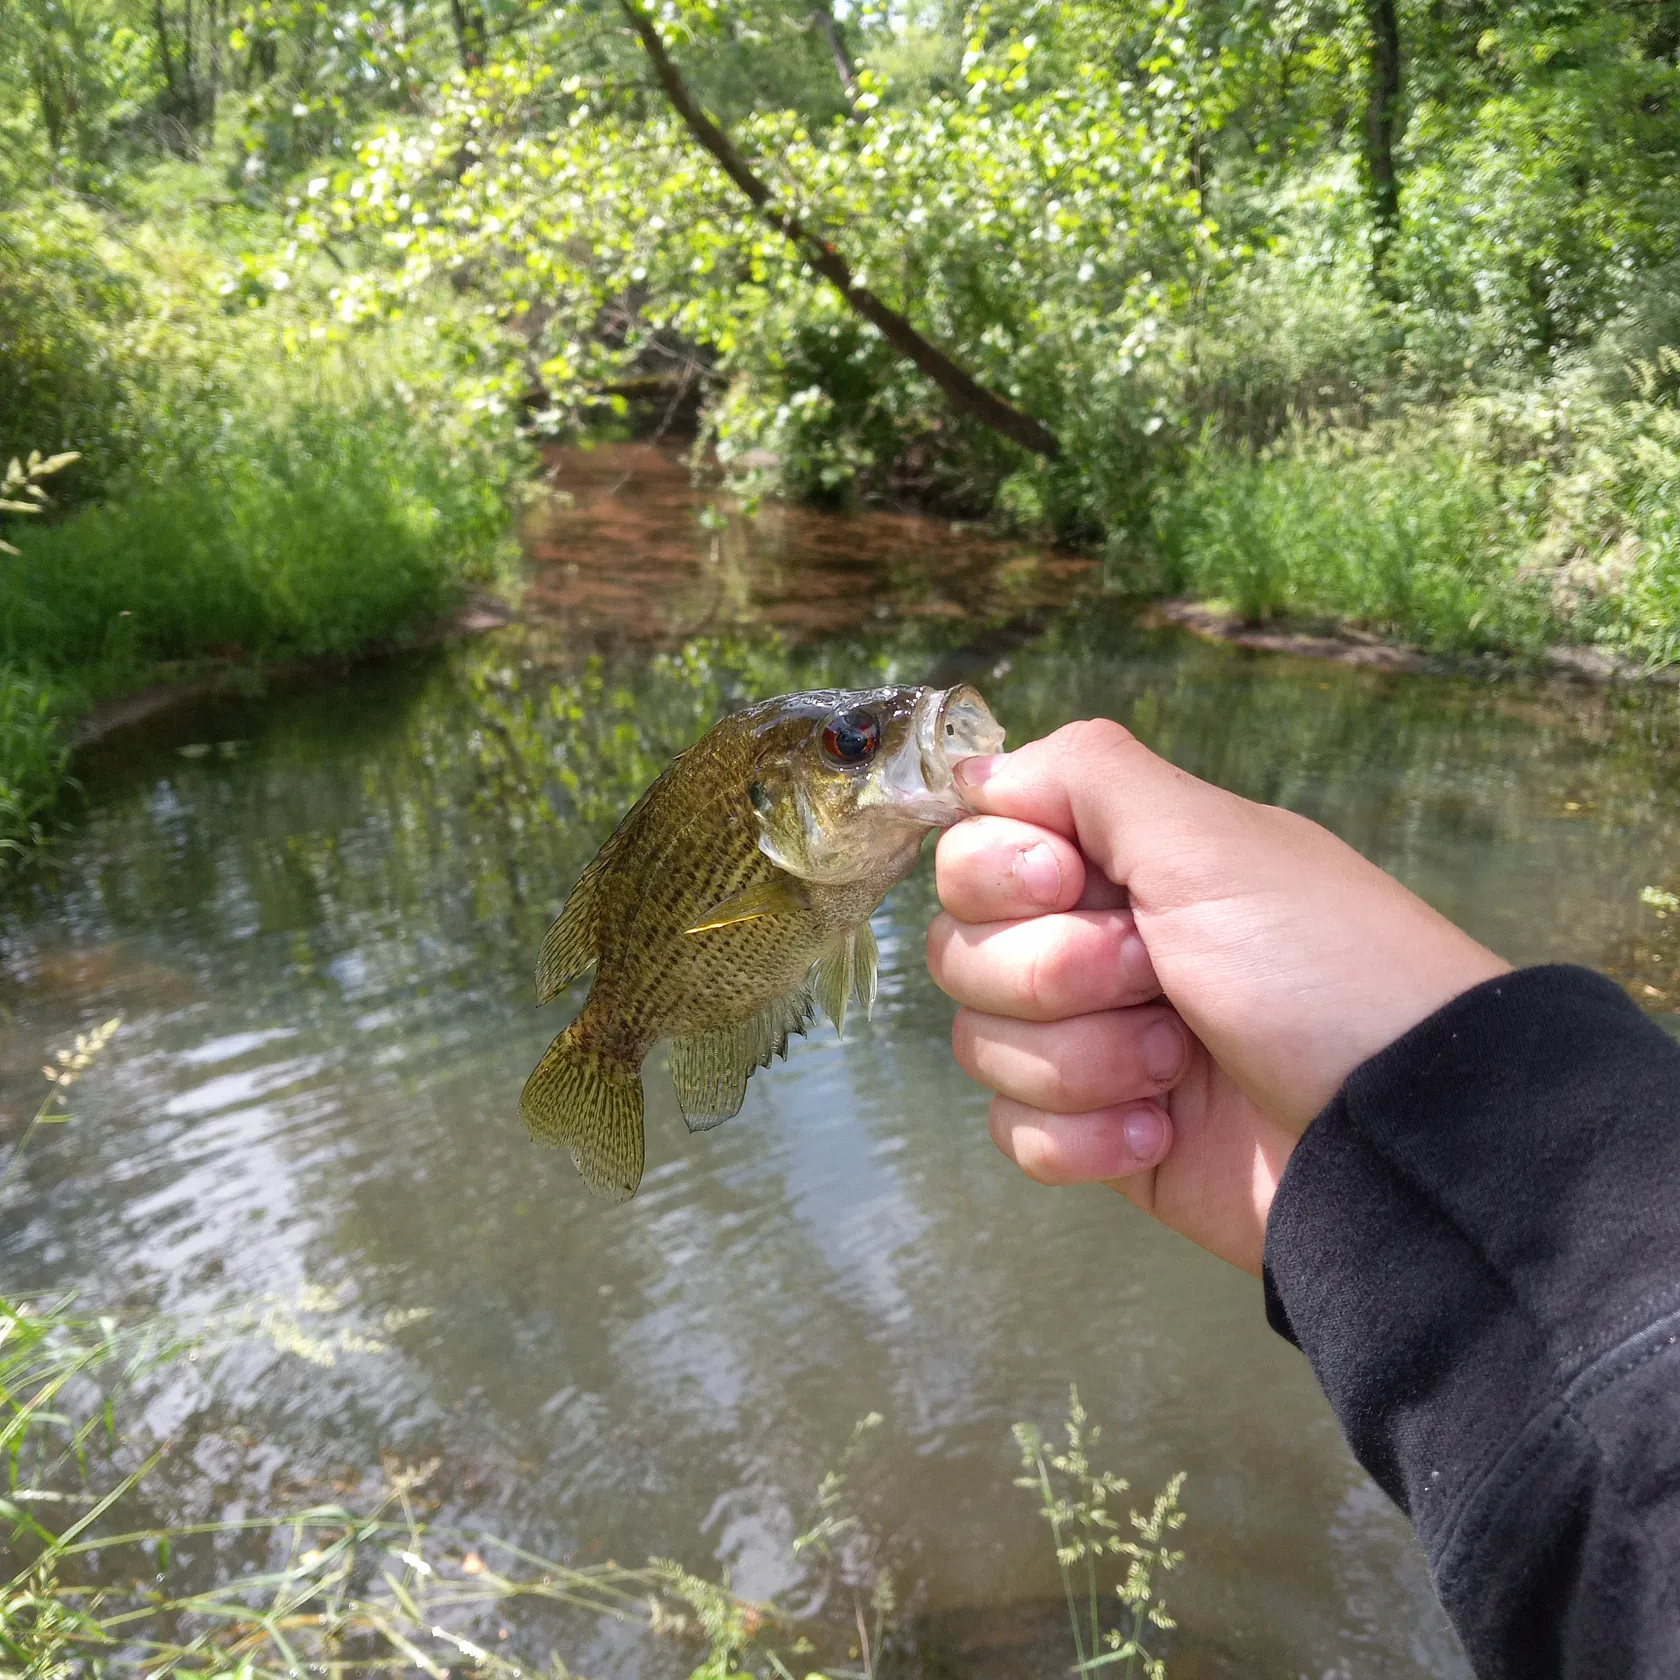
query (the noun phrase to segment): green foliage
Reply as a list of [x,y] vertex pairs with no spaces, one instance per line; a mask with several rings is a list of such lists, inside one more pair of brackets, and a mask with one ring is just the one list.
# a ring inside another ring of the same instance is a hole
[[344,369],[330,393],[321,389],[320,368],[282,368],[273,375],[251,373],[246,387],[221,414],[174,409],[170,434],[149,441],[143,463],[112,499],[35,533],[0,583],[0,647],[30,651],[47,668],[102,692],[142,679],[158,662],[190,660],[210,653],[254,659],[350,652],[432,620],[453,603],[464,577],[488,578],[506,520],[500,490],[508,468],[449,418]]
[[474,372],[471,333],[448,321],[455,342],[440,354],[438,322],[374,324],[355,330],[309,318],[322,289],[268,261],[229,269],[190,208],[205,182],[199,170],[145,184],[171,229],[125,230],[120,220],[48,194],[32,198],[29,222],[0,236],[0,449],[19,458],[0,495],[0,850],[16,851],[40,838],[69,769],[61,719],[90,700],[215,660],[245,662],[344,653],[399,638],[449,612],[469,582],[497,583],[507,575],[511,483],[524,464],[499,379]]
[[23,457],[36,448],[53,455],[76,450],[82,457],[75,471],[53,487],[56,496],[73,500],[94,491],[129,454],[133,381],[123,365],[131,347],[123,327],[136,317],[140,296],[134,282],[104,261],[94,245],[93,218],[76,212],[56,213],[47,200],[34,199],[28,214],[0,227],[0,458]]
[[6,0],[0,7],[0,190],[2,206],[10,188],[45,171],[60,171],[78,188],[108,189],[116,182],[112,166],[124,135],[134,127],[155,95],[154,69],[144,32],[145,11],[132,0]]
[[1451,405],[1410,409],[1362,428],[1297,425],[1260,450],[1231,447],[1209,435],[1190,453],[1185,471],[1158,499],[1151,534],[1165,587],[1227,601],[1250,620],[1289,614],[1338,619],[1436,651],[1529,653],[1556,639],[1592,640],[1652,668],[1680,659],[1680,562],[1674,509],[1680,488],[1680,415],[1668,386],[1680,354],[1664,348],[1656,363],[1630,370],[1640,395],[1612,402],[1580,371],[1525,390],[1463,397]]
[[[449,269],[477,274],[510,321],[526,326],[557,416],[583,423],[606,404],[601,389],[676,343],[695,346],[718,398],[708,428],[722,461],[759,487],[828,495],[886,485],[907,455],[928,463],[934,491],[984,504],[1021,468],[1013,449],[958,416],[757,217],[669,114],[650,110],[638,76],[589,83],[549,62],[513,56],[470,85],[449,91],[432,133],[392,126],[363,144],[359,172],[324,178],[296,222],[302,241],[378,233],[404,264],[393,280],[364,275],[369,308]],[[735,136],[808,226],[833,234],[857,272],[1011,403],[1054,415],[1068,462],[1036,472],[1031,498],[1062,525],[1094,527],[1139,511],[1170,388],[1153,352],[1166,308],[1184,299],[1203,236],[1184,164],[1151,133],[1136,94],[1093,63],[1040,95],[1031,86],[1032,41],[975,39],[960,91],[914,105],[898,101],[878,71],[863,71],[857,120],[809,124],[797,110],[759,110],[742,119]]]
[[1495,470],[1463,453],[1453,438],[1391,429],[1372,433],[1295,432],[1259,454],[1232,452],[1209,443],[1195,452],[1182,479],[1162,498],[1155,529],[1168,588],[1230,601],[1244,618],[1260,621],[1285,612],[1346,619],[1373,631],[1443,651],[1535,647],[1552,627],[1543,586],[1521,573],[1529,536],[1522,501],[1512,499]]
[[[1158,578],[1262,616],[1336,618],[1439,649],[1529,651],[1557,636],[1587,637],[1652,665],[1680,658],[1672,416],[1680,375],[1680,31],[1671,5],[1532,0],[1501,8],[1398,4],[1404,79],[1394,132],[1400,220],[1392,226],[1367,151],[1376,39],[1367,6],[1263,7],[1240,0],[1000,0],[814,11],[786,0],[677,0],[656,19],[667,53],[772,197],[756,209],[680,118],[617,6],[602,0],[378,0],[330,15],[307,1],[0,0],[0,206],[15,209],[0,237],[0,453],[81,451],[58,496],[71,515],[33,535],[0,597],[0,654],[68,700],[221,647],[252,656],[343,650],[419,622],[488,562],[516,392],[533,395],[536,427],[564,435],[670,419],[698,397],[701,448],[743,492],[830,501],[903,496],[1122,551],[1153,540]],[[842,255],[869,288],[982,384],[1056,434],[1059,459],[1029,457],[954,405],[800,256],[786,214]],[[62,187],[96,188],[108,210],[70,201]]]
[[1592,338],[1628,301],[1632,282],[1680,256],[1680,224],[1674,211],[1680,144],[1675,112],[1680,76],[1673,51],[1652,52],[1648,8],[1583,6],[1531,0],[1501,9],[1474,35],[1438,61],[1413,116],[1408,142],[1415,160],[1406,180],[1406,236],[1397,253],[1397,269],[1407,304],[1407,335],[1416,361],[1447,373],[1549,361]]
[[[1125,1679],[1166,1680],[1166,1664],[1143,1641],[1176,1626],[1160,1596],[1156,1578],[1178,1567],[1184,1556],[1167,1542],[1186,1520],[1177,1502],[1185,1476],[1175,1474],[1155,1500],[1147,1516],[1129,1512],[1130,1539],[1109,1508],[1109,1499],[1128,1490],[1127,1482],[1112,1472],[1094,1470],[1089,1455],[1100,1438],[1100,1428],[1090,1425],[1075,1388],[1071,1388],[1062,1450],[1049,1447],[1034,1424],[1018,1423],[1013,1427],[1025,1473],[1015,1484],[1038,1495],[1040,1512],[1049,1526],[1067,1602],[1077,1674],[1111,1667]],[[1112,1586],[1121,1607],[1114,1625],[1104,1626],[1105,1579],[1117,1559],[1125,1559],[1122,1578]]]

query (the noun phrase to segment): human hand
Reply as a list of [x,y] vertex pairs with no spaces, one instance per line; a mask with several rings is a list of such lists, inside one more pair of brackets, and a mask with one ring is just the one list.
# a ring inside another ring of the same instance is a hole
[[1053,1185],[1101,1180],[1213,1253],[1257,1274],[1272,1194],[1297,1139],[1354,1068],[1459,994],[1509,966],[1316,823],[1199,782],[1148,751],[1117,723],[1076,723],[1008,755],[962,762],[956,774],[975,816],[940,837],[936,876],[944,910],[928,930],[928,963],[936,983],[961,1004],[952,1035],[959,1064],[996,1092],[990,1116],[993,1140],[1032,1177]]

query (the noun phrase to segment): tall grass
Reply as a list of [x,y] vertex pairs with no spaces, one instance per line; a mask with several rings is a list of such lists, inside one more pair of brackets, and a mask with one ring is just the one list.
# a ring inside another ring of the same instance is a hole
[[1151,532],[1166,588],[1224,601],[1249,620],[1320,618],[1350,624],[1435,651],[1528,654],[1559,640],[1598,642],[1651,668],[1680,661],[1680,410],[1656,377],[1680,357],[1665,349],[1661,366],[1642,376],[1647,395],[1616,401],[1579,373],[1539,391],[1485,395],[1356,428],[1296,425],[1262,449],[1232,446],[1206,434],[1156,499]]
[[447,610],[469,580],[495,578],[508,523],[504,493],[512,468],[463,425],[451,426],[432,408],[384,387],[341,356],[336,389],[317,365],[252,374],[250,385],[224,408],[174,413],[109,499],[28,534],[0,578],[0,650],[89,693],[106,692],[148,679],[158,664],[212,656],[255,659],[345,652],[397,637]]
[[[1161,1597],[1158,1578],[1178,1567],[1184,1554],[1170,1545],[1170,1538],[1186,1521],[1179,1504],[1184,1474],[1172,1476],[1146,1516],[1132,1509],[1124,1526],[1110,1510],[1110,1499],[1128,1491],[1128,1483],[1113,1472],[1095,1469],[1090,1456],[1100,1439],[1101,1428],[1090,1423],[1075,1386],[1070,1391],[1061,1447],[1052,1446],[1030,1422],[1013,1425],[1024,1473],[1015,1484],[1033,1493],[1050,1531],[1067,1606],[1076,1675],[1109,1668],[1118,1680],[1167,1680],[1166,1660],[1149,1646],[1176,1626]],[[1119,1580],[1110,1579],[1118,1563]]]
[[446,614],[471,583],[495,584],[511,576],[510,490],[527,463],[495,376],[474,367],[477,342],[448,296],[422,320],[327,325],[296,300],[261,308],[226,273],[241,266],[191,208],[208,178],[199,169],[175,185],[172,215],[144,228],[44,192],[0,236],[0,443],[8,453],[60,452],[51,483],[0,491],[5,543],[0,567],[0,848],[19,850],[41,837],[65,778],[64,723],[90,701],[206,665],[341,654],[399,639]]
[[0,855],[21,853],[41,841],[45,817],[59,797],[67,779],[70,752],[53,696],[46,686],[7,663],[0,663]]
[[1351,438],[1296,431],[1262,452],[1245,452],[1205,442],[1189,459],[1184,476],[1161,499],[1154,526],[1169,589],[1228,600],[1246,619],[1263,620],[1283,614],[1337,618],[1434,649],[1531,648],[1555,631],[1545,591],[1522,567],[1533,537],[1520,505],[1513,504],[1491,473],[1441,438],[1395,439],[1384,450],[1369,435]]

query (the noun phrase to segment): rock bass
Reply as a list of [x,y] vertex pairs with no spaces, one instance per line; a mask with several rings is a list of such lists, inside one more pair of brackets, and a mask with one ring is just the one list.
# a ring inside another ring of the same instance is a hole
[[841,1031],[850,998],[871,1009],[876,992],[876,951],[868,920],[889,889],[911,870],[926,834],[966,815],[951,774],[960,758],[998,751],[1005,735],[975,688],[960,686],[808,691],[759,702],[723,719],[671,763],[644,793],[584,871],[543,941],[536,972],[538,1002],[543,1005],[593,966],[595,974],[582,1012],[553,1042],[523,1088],[521,1114],[533,1138],[569,1149],[584,1180],[599,1195],[622,1201],[637,1189],[644,1163],[642,1063],[654,1044],[665,1039],[678,1101],[691,1132],[709,1128],[739,1112],[749,1077],[825,1013]]

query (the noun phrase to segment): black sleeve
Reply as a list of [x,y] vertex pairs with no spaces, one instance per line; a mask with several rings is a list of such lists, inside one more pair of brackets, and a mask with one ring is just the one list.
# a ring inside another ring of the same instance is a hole
[[1637,1680],[1680,1676],[1680,1049],[1611,983],[1581,968],[1547,967],[1521,971],[1468,992],[1358,1069],[1296,1147],[1275,1198],[1267,1229],[1265,1279],[1270,1322],[1306,1353],[1359,1461],[1410,1516],[1429,1559],[1437,1590],[1482,1680]]

